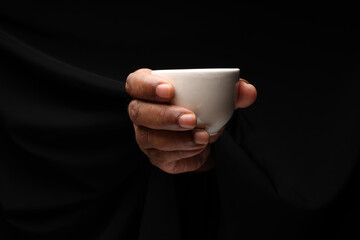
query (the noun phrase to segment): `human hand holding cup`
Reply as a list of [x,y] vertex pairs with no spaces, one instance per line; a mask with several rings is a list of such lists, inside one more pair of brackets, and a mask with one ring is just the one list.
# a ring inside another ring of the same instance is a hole
[[[126,91],[134,98],[129,105],[129,116],[133,123],[137,142],[141,150],[148,156],[151,163],[167,173],[179,173],[205,170],[211,166],[211,161],[208,161],[210,152],[210,146],[221,134],[217,128],[224,129],[220,125],[225,125],[234,110],[234,97],[235,97],[235,108],[240,108],[249,106],[255,101],[257,93],[255,87],[244,80],[238,79],[238,69],[231,69],[227,74],[235,70],[237,78],[233,77],[231,90],[226,90],[231,94],[227,94],[228,99],[226,104],[215,101],[216,106],[229,106],[226,108],[221,107],[221,112],[227,112],[222,116],[221,121],[214,121],[214,119],[209,122],[205,121],[207,115],[212,115],[211,112],[219,113],[217,110],[205,111],[206,114],[199,113],[196,108],[192,110],[185,107],[174,104],[174,100],[180,96],[177,90],[180,85],[172,82],[175,77],[163,76],[164,72],[160,73],[160,70],[151,71],[150,69],[139,69],[128,76],[126,83]],[[198,79],[207,79],[206,75],[211,75],[215,78],[216,73],[220,69],[214,69],[209,72],[210,68],[205,71],[198,69],[196,75],[198,75]],[[196,96],[205,89],[203,84],[202,88],[193,87],[191,91],[180,91],[188,94],[196,90]],[[219,91],[226,92],[221,88],[216,84],[209,84],[208,80],[208,85]],[[194,74],[194,68],[190,72],[182,69],[181,73],[189,76]],[[189,87],[202,84],[191,84],[195,81],[191,80]],[[211,102],[209,99],[202,103],[206,105]],[[237,94],[234,96],[234,83]],[[196,106],[201,108],[201,103],[196,104]],[[216,97],[208,95],[207,99]],[[198,122],[198,114],[201,118]]]

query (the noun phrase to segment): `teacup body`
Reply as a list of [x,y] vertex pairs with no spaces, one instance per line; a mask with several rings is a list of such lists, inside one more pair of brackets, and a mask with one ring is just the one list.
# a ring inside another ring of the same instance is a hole
[[234,110],[235,98],[235,86],[239,79],[240,70],[237,68],[210,68],[208,69],[183,69],[161,70],[153,70],[152,74],[160,76],[172,83],[175,90],[174,98],[171,103],[175,105],[182,106],[194,112],[197,117],[197,128],[203,128],[211,135],[216,134],[230,119]]

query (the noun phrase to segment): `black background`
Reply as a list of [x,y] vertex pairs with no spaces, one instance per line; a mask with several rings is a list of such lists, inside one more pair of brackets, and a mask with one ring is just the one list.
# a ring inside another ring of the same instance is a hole
[[[1,132],[1,188],[2,228],[16,239],[67,239],[71,237],[91,239],[202,239],[230,239],[266,237],[270,239],[303,239],[332,237],[343,239],[359,236],[359,167],[359,66],[358,27],[354,6],[324,2],[258,3],[241,2],[236,5],[219,5],[199,7],[176,4],[166,9],[156,6],[58,3],[44,4],[25,3],[0,6],[1,29],[17,39],[1,34],[0,110],[2,127]],[[176,176],[164,174],[149,165],[136,145],[126,110],[129,98],[124,91],[124,82],[128,73],[143,67],[155,69],[213,67],[240,67],[242,77],[254,84],[258,91],[258,98],[255,104],[247,109],[237,110],[224,135],[212,148],[218,162],[216,170],[200,175],[187,174]]]

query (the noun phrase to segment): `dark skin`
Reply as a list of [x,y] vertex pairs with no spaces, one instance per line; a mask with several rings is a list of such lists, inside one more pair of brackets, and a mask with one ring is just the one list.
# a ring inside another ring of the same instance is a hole
[[[220,130],[218,134],[211,136],[203,129],[196,129],[196,115],[186,108],[169,104],[174,95],[174,88],[168,81],[158,76],[152,75],[150,69],[140,69],[128,75],[125,88],[128,94],[134,98],[129,105],[128,109],[130,118],[133,123],[136,139],[141,150],[146,154],[153,165],[170,174],[176,174],[188,172],[200,172],[209,170],[215,166],[215,162],[210,153],[212,143],[216,141],[222,133],[224,128]],[[237,97],[236,98],[235,109],[248,107],[255,102],[257,95],[256,88],[245,80],[240,78],[236,86]]]

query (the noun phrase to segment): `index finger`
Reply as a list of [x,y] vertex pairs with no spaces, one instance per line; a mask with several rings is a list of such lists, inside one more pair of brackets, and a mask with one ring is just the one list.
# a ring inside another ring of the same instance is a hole
[[128,94],[134,98],[148,101],[159,102],[168,102],[173,98],[174,94],[174,89],[171,83],[167,81],[159,76],[153,75],[151,73],[151,69],[140,69],[128,75],[126,82],[125,88]]

